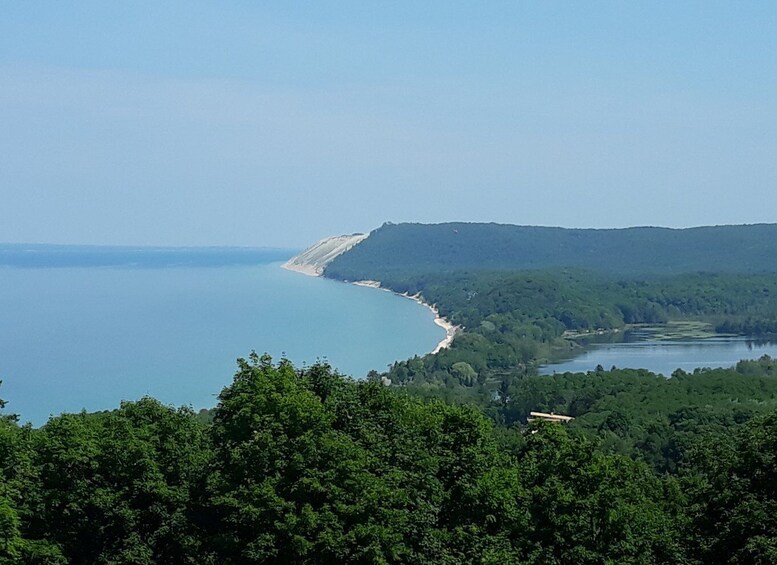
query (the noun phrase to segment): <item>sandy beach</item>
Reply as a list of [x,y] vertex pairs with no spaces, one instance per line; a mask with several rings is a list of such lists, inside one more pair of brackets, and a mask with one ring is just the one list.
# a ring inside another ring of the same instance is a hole
[[441,350],[449,347],[452,343],[456,335],[461,329],[460,327],[453,324],[443,317],[439,315],[439,313],[435,307],[427,304],[421,300],[417,300],[422,304],[427,306],[435,313],[435,323],[446,331],[446,337],[438,343],[438,344],[432,352],[433,354],[437,353]]
[[305,275],[314,277],[318,277],[322,275],[322,269],[310,265],[294,263],[290,261],[288,261],[280,266],[282,268],[291,271],[297,272]]
[[434,306],[423,301],[419,295],[410,296],[408,295],[404,295],[427,307],[434,313],[435,317],[434,323],[444,329],[446,333],[446,337],[440,341],[432,352],[432,354],[438,353],[439,351],[448,347],[451,345],[455,336],[461,329],[460,327],[453,324],[445,318],[440,315],[438,310]]

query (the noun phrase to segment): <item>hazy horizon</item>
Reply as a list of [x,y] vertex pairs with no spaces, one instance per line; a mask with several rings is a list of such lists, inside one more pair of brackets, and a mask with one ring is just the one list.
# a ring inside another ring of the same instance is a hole
[[[29,245],[33,246],[103,248],[132,249],[169,249],[174,250],[219,248],[224,249],[248,249],[285,252],[299,252],[323,239],[344,235],[352,235],[356,233],[370,233],[380,226],[376,226],[364,232],[342,233],[334,233],[323,235],[300,246],[235,245],[202,244],[192,245],[168,245],[151,243],[143,244],[73,243],[66,242],[56,243],[42,241],[38,242],[28,241],[0,241],[0,245],[20,246]],[[651,228],[675,230],[680,230],[715,227],[770,225],[777,225],[777,222],[758,222],[735,224],[712,224],[677,227],[654,225],[637,225],[614,227],[607,226],[593,227],[585,226],[575,227],[552,225],[512,224],[501,222],[475,222],[464,220],[452,220],[436,222],[391,222],[396,224],[407,223],[419,223],[424,225],[471,223],[508,225],[521,227],[542,228],[553,228],[569,230],[621,230]]]
[[337,2],[295,7],[187,2],[114,4],[45,2],[6,5],[0,29],[0,242],[79,245],[303,247],[328,235],[369,231],[385,223],[465,221],[578,228],[682,227],[768,223],[777,204],[777,5],[768,2],[667,4],[594,2],[584,6],[495,2],[474,4]]

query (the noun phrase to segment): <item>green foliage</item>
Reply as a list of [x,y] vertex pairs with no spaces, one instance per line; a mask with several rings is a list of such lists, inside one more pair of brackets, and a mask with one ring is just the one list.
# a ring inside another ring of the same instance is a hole
[[0,494],[0,563],[12,563],[19,560],[23,543],[19,528],[20,528],[20,520],[13,506],[6,496]]
[[[602,451],[595,440],[582,439],[553,424],[526,431],[498,429],[475,408],[419,399],[372,381],[353,382],[321,364],[300,371],[284,360],[276,364],[268,357],[254,355],[240,362],[233,384],[222,391],[211,422],[204,424],[189,410],[168,408],[150,399],[124,404],[114,413],[63,415],[52,419],[38,431],[5,420],[0,429],[3,480],[0,501],[0,560],[10,563],[442,563],[680,563],[699,553],[707,534],[697,516],[701,498],[689,505],[675,479],[654,475],[647,466],[624,456]],[[745,551],[768,555],[769,539],[752,535]],[[690,526],[700,529],[695,544],[684,544]]]
[[[526,562],[646,562],[773,563],[777,558],[774,476],[774,416],[777,405],[777,364],[770,358],[741,362],[733,369],[696,369],[691,375],[678,370],[669,380],[645,371],[597,369],[585,374],[537,376],[534,369],[541,361],[571,354],[589,339],[617,338],[633,324],[660,324],[672,320],[704,320],[719,332],[761,336],[777,333],[777,284],[775,254],[761,237],[775,226],[724,227],[689,230],[569,230],[469,224],[445,224],[436,226],[386,225],[326,267],[326,276],[342,279],[372,279],[395,291],[420,296],[463,329],[449,349],[391,365],[387,375],[409,395],[477,406],[497,424],[498,443],[517,456],[518,479],[509,482],[525,508],[520,550],[510,558]],[[532,409],[574,415],[568,436],[554,426],[523,438],[514,432]],[[631,518],[626,527],[617,520],[625,515]],[[606,551],[596,545],[599,539],[607,540]]]
[[700,444],[693,453],[684,477],[687,489],[695,503],[690,510],[694,527],[699,533],[693,548],[701,562],[713,564],[738,563],[772,564],[777,560],[777,441],[777,412],[754,420],[739,430],[733,438],[722,437],[715,443]]
[[348,561],[353,562],[446,562],[436,554],[470,552],[450,530],[471,524],[472,516],[462,505],[472,498],[466,486],[498,460],[488,424],[477,412],[436,403],[430,406],[392,392],[377,383],[352,383],[332,374],[326,366],[318,365],[299,375],[287,361],[274,366],[268,357],[255,357],[243,362],[232,386],[225,389],[215,412],[212,433],[217,456],[209,484],[214,552],[227,561],[296,562]]
[[168,408],[151,399],[144,399],[135,403],[126,403],[116,412],[91,415],[83,413],[54,418],[34,435],[33,461],[36,471],[36,480],[26,498],[30,510],[25,529],[33,538],[53,541],[71,561],[88,563],[114,562],[155,563],[162,562],[201,563],[200,542],[189,521],[191,491],[199,481],[209,457],[202,428],[189,410]]
[[[566,269],[540,272],[461,272],[428,274],[407,272],[399,277],[386,272],[386,285],[399,292],[420,293],[452,321],[464,328],[450,347],[438,353],[394,363],[386,374],[393,382],[425,398],[438,397],[450,402],[473,403],[482,407],[497,423],[511,425],[525,418],[533,392],[517,385],[526,376],[534,374],[540,362],[574,354],[587,340],[619,340],[633,323],[658,323],[668,320],[705,319],[721,328],[732,329],[737,320],[777,320],[777,278],[773,275],[722,275],[694,274],[642,280],[614,279],[580,271]],[[552,394],[564,394],[565,383],[558,383],[563,389],[554,388]],[[476,374],[463,370],[462,362],[472,368]],[[569,409],[563,402],[558,402],[559,410]],[[613,437],[609,441],[615,445],[620,441]],[[576,398],[577,403],[585,402],[586,398]]]
[[578,229],[469,223],[445,223],[432,225],[412,224],[385,224],[348,252],[339,256],[326,267],[327,276],[350,280],[385,280],[383,276],[399,270],[429,273],[458,270],[529,270],[553,267],[577,267],[604,273],[636,275],[654,274],[667,275],[704,271],[738,273],[777,272],[777,225],[719,226],[684,229],[645,227],[622,229]]
[[[398,362],[387,372],[393,383],[414,387],[423,396],[435,395],[449,400],[481,403],[496,394],[502,384],[530,372],[541,362],[571,355],[586,339],[619,338],[631,324],[660,324],[672,320],[704,320],[723,333],[762,335],[777,332],[777,246],[762,238],[777,231],[776,225],[711,227],[680,230],[637,228],[622,230],[584,230],[461,223],[432,225],[386,224],[365,240],[327,265],[325,275],[344,280],[372,279],[399,293],[418,294],[452,322],[464,328],[450,349],[410,362]],[[477,379],[452,368],[465,362],[477,372]]]
[[501,409],[500,414],[507,421],[524,421],[530,410],[537,410],[567,414],[576,418],[569,428],[598,438],[605,449],[643,460],[660,472],[676,472],[687,454],[698,443],[725,436],[732,429],[756,417],[777,410],[777,379],[774,372],[776,362],[765,356],[756,362],[741,362],[736,369],[700,369],[691,374],[678,371],[669,379],[641,370],[621,370],[558,374],[545,376],[527,376],[512,382],[507,393],[509,400]]
[[524,449],[520,465],[529,506],[532,510],[532,560],[545,563],[601,563],[604,559],[616,563],[675,563],[683,561],[680,535],[676,528],[681,521],[677,514],[682,502],[676,483],[671,479],[662,480],[655,476],[644,466],[623,457],[604,454],[588,441],[570,438],[558,424],[545,424],[539,433],[530,436]]

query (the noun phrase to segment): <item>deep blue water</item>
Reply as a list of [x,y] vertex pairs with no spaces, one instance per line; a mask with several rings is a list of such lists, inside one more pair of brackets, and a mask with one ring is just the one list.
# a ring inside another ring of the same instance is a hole
[[16,413],[36,425],[43,424],[49,415],[84,410],[115,409],[122,400],[151,395],[167,403],[192,405],[195,409],[214,406],[220,389],[231,382],[237,356],[246,357],[252,349],[278,357],[283,353],[297,365],[324,358],[342,372],[361,378],[372,368],[383,370],[391,362],[431,351],[444,336],[444,331],[433,323],[434,315],[426,308],[410,300],[378,290],[309,277],[280,269],[280,262],[210,266],[171,266],[133,261],[130,268],[117,259],[118,266],[35,268],[0,266],[0,396],[8,402],[5,413]]
[[599,364],[607,370],[614,366],[620,368],[644,368],[654,372],[669,376],[678,368],[690,373],[697,367],[730,367],[743,359],[756,359],[765,354],[777,358],[777,343],[771,341],[755,340],[742,337],[717,337],[713,338],[681,340],[624,342],[594,345],[590,350],[570,360],[560,363],[547,365],[539,371],[544,374],[592,371]]

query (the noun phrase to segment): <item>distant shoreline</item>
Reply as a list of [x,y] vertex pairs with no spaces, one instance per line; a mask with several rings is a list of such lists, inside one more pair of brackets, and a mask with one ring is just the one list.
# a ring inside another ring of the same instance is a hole
[[[390,289],[382,287],[379,281],[370,280],[352,281],[353,285],[379,289],[412,300],[431,310],[435,317],[434,323],[445,331],[446,335],[430,353],[435,354],[451,345],[456,335],[461,331],[460,327],[453,324],[441,315],[436,307],[426,302],[421,298],[420,293],[413,295],[406,293],[399,293],[395,292]],[[313,277],[323,277],[323,269],[307,265],[288,261],[280,266],[286,270]]]

